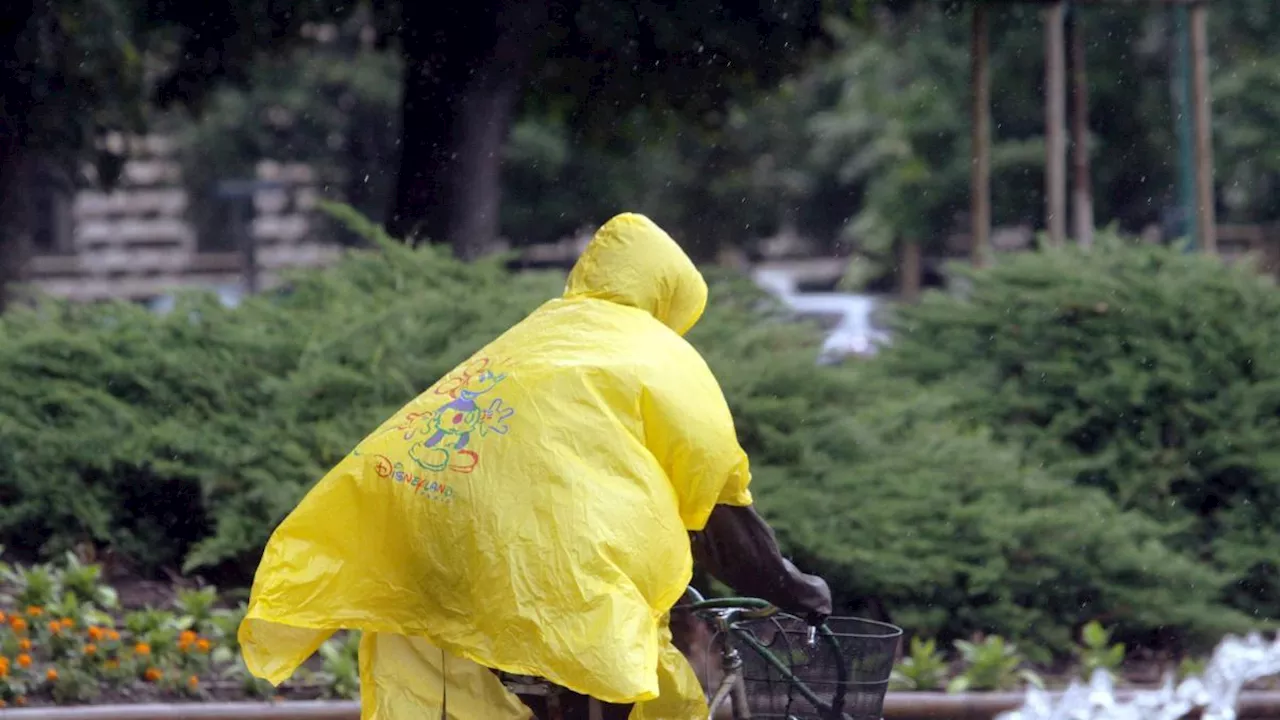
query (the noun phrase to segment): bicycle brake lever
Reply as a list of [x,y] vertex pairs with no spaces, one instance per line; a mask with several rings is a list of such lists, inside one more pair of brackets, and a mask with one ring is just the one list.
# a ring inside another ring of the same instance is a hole
[[816,640],[817,628],[814,626],[809,626],[807,633],[807,646],[811,648],[816,644]]

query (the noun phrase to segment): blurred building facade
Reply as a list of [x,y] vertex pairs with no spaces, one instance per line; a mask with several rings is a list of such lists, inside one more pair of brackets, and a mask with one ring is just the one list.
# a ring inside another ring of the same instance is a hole
[[340,246],[324,238],[314,209],[321,192],[310,169],[306,165],[262,162],[240,196],[217,199],[229,221],[221,224],[221,231],[199,233],[187,214],[192,200],[183,182],[172,139],[158,135],[115,139],[129,146],[118,187],[109,192],[74,188],[57,176],[43,177],[37,190],[34,248],[29,274],[31,285],[50,295],[84,301],[119,299],[146,302],[183,288],[271,287],[284,270],[325,265],[339,257]]

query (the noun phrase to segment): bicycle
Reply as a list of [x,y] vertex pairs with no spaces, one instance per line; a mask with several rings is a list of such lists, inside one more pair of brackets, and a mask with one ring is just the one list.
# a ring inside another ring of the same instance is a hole
[[[728,703],[734,720],[776,718],[780,720],[879,720],[902,630],[894,625],[854,617],[832,617],[820,628],[811,627],[803,620],[781,612],[762,599],[750,598],[707,599],[690,587],[693,602],[675,608],[693,613],[713,628],[712,649],[718,639],[721,678],[710,700],[709,720],[716,720],[718,711]],[[702,671],[700,678],[706,686],[708,674]]]

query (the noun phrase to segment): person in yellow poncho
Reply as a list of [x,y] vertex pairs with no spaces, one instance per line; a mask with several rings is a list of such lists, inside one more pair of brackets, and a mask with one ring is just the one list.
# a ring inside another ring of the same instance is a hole
[[495,671],[539,678],[621,709],[634,704],[631,718],[705,719],[705,697],[686,659],[673,647],[666,615],[684,592],[692,571],[690,532],[706,531],[714,512],[719,524],[756,529],[756,546],[774,559],[757,586],[818,617],[831,611],[826,585],[782,560],[765,525],[750,511],[749,468],[720,388],[702,358],[682,337],[703,314],[708,288],[692,262],[666,233],[642,215],[622,214],[602,226],[572,270],[564,295],[543,305],[409,403],[366,438],[319,482],[273,533],[258,569],[239,639],[251,673],[276,684],[283,682],[337,629],[361,629],[360,664],[363,720],[529,718],[531,711],[504,687]]

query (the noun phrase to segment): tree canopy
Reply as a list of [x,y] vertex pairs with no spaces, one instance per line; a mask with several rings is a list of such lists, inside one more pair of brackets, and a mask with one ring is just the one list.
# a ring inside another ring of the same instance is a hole
[[[622,208],[643,210],[674,230],[696,255],[709,259],[725,244],[752,250],[754,240],[784,229],[893,263],[895,243],[911,239],[935,254],[967,222],[969,148],[968,3],[855,2],[843,4],[796,0],[727,6],[700,2],[678,8],[604,0],[554,2],[535,18],[524,4],[492,0],[441,10],[390,0],[350,3],[321,0],[244,0],[200,6],[161,0],[77,0],[56,5],[10,4],[2,48],[21,71],[6,77],[2,178],[18,176],[55,155],[66,160],[100,159],[100,179],[108,182],[120,159],[94,141],[107,129],[137,127],[152,107],[180,102],[201,113],[181,124],[193,188],[267,157],[312,163],[330,189],[403,234],[452,244],[462,257],[482,252],[497,235],[517,243],[557,240]],[[1130,230],[1166,222],[1174,204],[1175,130],[1170,88],[1174,44],[1169,13],[1155,5],[1077,5],[1071,15],[1086,44],[1095,216]],[[1220,216],[1229,221],[1268,222],[1280,216],[1273,187],[1280,181],[1270,130],[1280,98],[1270,40],[1280,28],[1267,0],[1243,0],[1212,6],[1211,40]],[[1038,5],[1002,3],[992,15],[994,222],[1038,228],[1043,217],[1043,28]],[[26,192],[5,193],[1,266],[10,273],[28,253]]]
[[[339,23],[362,17],[377,45],[399,56],[399,122],[355,121],[396,138],[393,157],[378,157],[379,164],[399,163],[386,218],[394,232],[451,243],[460,256],[469,257],[489,246],[499,233],[502,152],[516,114],[534,113],[600,138],[637,107],[647,108],[669,125],[670,112],[703,126],[722,125],[728,100],[771,85],[807,60],[827,14],[861,5],[838,6],[819,0],[786,0],[726,5],[704,1],[673,6],[612,0],[562,0],[546,3],[488,0],[444,6],[393,0],[342,3],[335,0],[238,0],[209,4],[153,0],[69,0],[57,3],[15,3],[5,7],[6,29],[0,47],[13,71],[6,79],[2,123],[11,128],[0,156],[0,179],[21,188],[31,157],[60,153],[75,167],[105,130],[138,129],[149,105],[206,109],[211,90],[222,83],[249,88],[271,83],[263,66],[290,52],[316,23]],[[15,277],[30,253],[28,197],[6,192],[0,247],[3,267]],[[99,179],[109,184],[119,158],[104,155]],[[387,143],[374,142],[374,149],[385,153]],[[346,182],[349,195],[360,189]]]
[[95,143],[105,129],[134,129],[141,125],[146,96],[147,21],[131,0],[68,0],[56,3],[19,0],[0,7],[0,65],[6,69],[0,80],[0,309],[5,305],[7,284],[18,277],[31,252],[32,186],[38,182],[72,184],[80,159],[94,158],[100,182],[111,184],[122,166],[119,153]]

